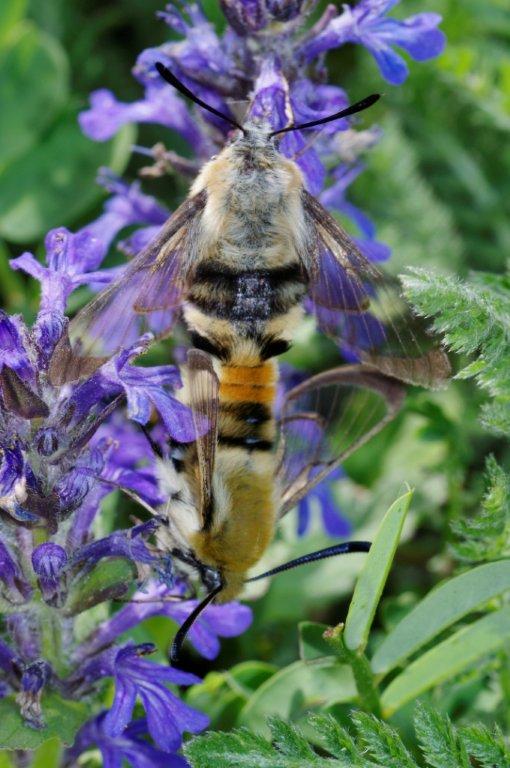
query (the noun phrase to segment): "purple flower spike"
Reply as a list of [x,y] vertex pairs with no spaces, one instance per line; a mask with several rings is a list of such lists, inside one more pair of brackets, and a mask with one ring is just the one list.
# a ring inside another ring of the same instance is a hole
[[111,737],[116,737],[122,734],[130,721],[137,697],[141,699],[146,713],[148,730],[157,746],[167,752],[173,752],[181,746],[183,732],[198,733],[208,725],[209,719],[203,714],[186,705],[167,689],[165,684],[184,685],[192,685],[200,682],[200,678],[194,675],[147,661],[143,657],[154,652],[155,648],[152,644],[148,643],[136,646],[132,645],[111,649],[89,663],[83,670],[86,679],[92,680],[107,676],[115,677],[115,694],[112,707],[105,717],[104,730]]
[[60,546],[51,542],[47,542],[36,547],[32,554],[32,563],[34,571],[38,577],[39,583],[44,600],[51,605],[60,605],[63,600],[63,578],[68,559],[66,551]]
[[434,13],[423,13],[412,16],[403,21],[386,18],[386,14],[400,0],[362,0],[353,8],[346,5],[342,14],[334,17],[318,35],[309,37],[303,46],[300,53],[308,62],[326,51],[348,42],[357,43],[366,47],[374,57],[384,78],[391,84],[398,85],[404,82],[408,75],[408,66],[401,56],[394,51],[392,46],[400,47],[417,61],[423,61],[437,56],[443,51],[446,39],[444,33],[437,28],[442,17]]
[[86,723],[77,734],[74,745],[66,753],[66,765],[77,762],[80,755],[95,746],[100,750],[105,768],[121,768],[125,761],[134,768],[188,768],[188,764],[183,757],[159,750],[142,738],[147,734],[147,723],[146,719],[134,721],[118,736],[112,737],[105,728],[106,712],[102,712],[96,717]]

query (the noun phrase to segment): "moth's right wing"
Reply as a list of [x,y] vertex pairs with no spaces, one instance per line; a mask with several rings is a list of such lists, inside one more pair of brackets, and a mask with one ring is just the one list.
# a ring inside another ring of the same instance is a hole
[[288,511],[357,449],[383,428],[397,413],[402,405],[405,393],[405,385],[374,370],[370,367],[361,364],[340,367],[311,377],[289,391],[286,395],[281,414],[277,477],[281,491],[280,516]]
[[71,320],[68,330],[58,343],[52,356],[49,372],[51,382],[57,385],[72,381],[91,374],[119,350],[132,344],[144,333],[150,330],[158,338],[168,334],[177,319],[185,285],[184,263],[188,258],[206,200],[205,191],[188,199],[174,212],[155,239],[130,263],[120,277],[100,293]]

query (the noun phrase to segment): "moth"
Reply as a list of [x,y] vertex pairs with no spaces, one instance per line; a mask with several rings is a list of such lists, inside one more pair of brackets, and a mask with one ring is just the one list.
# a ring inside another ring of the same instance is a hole
[[[55,385],[88,375],[147,330],[160,337],[168,335],[179,321],[187,327],[193,350],[184,369],[183,399],[196,419],[196,439],[188,444],[175,445],[161,477],[168,490],[168,549],[197,570],[208,592],[204,605],[212,599],[226,600],[238,595],[252,566],[259,560],[272,539],[277,520],[355,448],[394,415],[402,398],[402,382],[438,388],[450,375],[446,354],[436,346],[424,347],[412,315],[400,296],[398,285],[369,262],[337,222],[306,189],[298,164],[278,151],[279,136],[289,130],[310,129],[368,108],[379,98],[375,94],[330,117],[273,131],[262,121],[250,118],[243,126],[196,97],[163,64],[155,64],[160,74],[186,97],[232,124],[237,131],[225,148],[203,166],[186,199],[165,224],[156,238],[128,265],[121,278],[97,296],[74,319],[54,352],[49,374]],[[278,427],[275,409],[278,375],[277,356],[288,349],[306,310],[316,317],[320,328],[359,361],[359,365],[321,374],[287,395]],[[372,407],[374,398],[384,404],[382,414]]]

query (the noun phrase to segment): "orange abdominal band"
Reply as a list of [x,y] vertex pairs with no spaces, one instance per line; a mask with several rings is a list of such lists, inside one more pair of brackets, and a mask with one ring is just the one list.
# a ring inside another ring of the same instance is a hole
[[269,363],[257,367],[241,366],[226,366],[222,368],[219,393],[220,399],[225,400],[243,402],[255,402],[269,404],[274,401],[276,394],[276,377],[273,365]]

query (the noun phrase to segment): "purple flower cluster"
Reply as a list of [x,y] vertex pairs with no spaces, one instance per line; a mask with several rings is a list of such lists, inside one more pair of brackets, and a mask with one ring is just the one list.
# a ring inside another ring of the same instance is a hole
[[[151,616],[161,615],[181,624],[195,605],[185,599],[185,585],[174,580],[171,562],[154,540],[160,521],[157,509],[165,500],[159,491],[153,450],[135,423],[143,425],[157,412],[165,438],[186,442],[195,436],[190,412],[173,395],[181,385],[178,368],[169,365],[150,367],[135,366],[131,360],[145,351],[151,336],[146,334],[121,351],[84,380],[61,386],[52,385],[48,372],[56,345],[67,328],[66,307],[70,295],[81,286],[96,288],[109,283],[117,270],[100,268],[111,243],[120,231],[132,223],[160,223],[168,214],[136,187],[106,178],[114,193],[100,219],[74,234],[62,228],[51,231],[46,238],[46,265],[27,252],[11,262],[11,266],[36,278],[41,286],[40,310],[31,328],[18,316],[10,317],[0,310],[0,604],[6,617],[4,638],[0,643],[2,695],[12,694],[28,727],[45,728],[42,693],[52,687],[62,698],[91,700],[91,712],[100,707],[101,682],[105,677],[114,680],[115,696],[112,708],[95,716],[81,731],[75,749],[93,737],[107,759],[110,750],[124,757],[136,752],[143,765],[185,765],[177,754],[184,732],[197,732],[207,725],[207,717],[185,705],[166,685],[193,685],[199,678],[144,659],[153,647],[121,643],[119,637]],[[219,637],[240,634],[252,621],[249,609],[233,604],[209,609],[191,637],[197,650],[209,659],[219,654]],[[155,514],[146,521],[106,533],[100,507],[104,498],[119,486]],[[129,585],[139,583],[141,591],[133,598],[150,602],[127,604],[78,642],[74,629],[78,615],[96,604],[129,595]],[[128,727],[137,698],[142,702],[146,717]],[[49,629],[59,640],[54,649],[43,641]],[[108,565],[124,562],[124,569],[108,571]],[[144,733],[152,737],[153,745],[141,737]]]
[[[0,600],[6,634],[0,644],[1,695],[12,694],[28,726],[44,729],[43,691],[51,688],[64,698],[89,701],[92,715],[63,758],[73,765],[88,748],[99,748],[105,765],[116,768],[127,761],[137,768],[187,765],[178,752],[185,732],[195,733],[207,726],[207,717],[185,705],[167,685],[193,685],[198,678],[148,659],[155,646],[128,642],[123,635],[155,615],[181,624],[197,604],[186,597],[186,582],[157,545],[158,509],[164,501],[159,490],[153,450],[136,424],[147,425],[155,413],[165,440],[190,441],[194,433],[189,412],[174,395],[180,384],[179,370],[171,365],[140,367],[133,362],[150,344],[151,334],[133,339],[86,380],[61,386],[52,385],[48,373],[56,345],[66,332],[68,299],[75,291],[96,290],[110,283],[124,267],[105,268],[104,260],[114,244],[128,256],[136,254],[158,231],[170,212],[135,184],[128,185],[105,170],[100,179],[110,194],[101,217],[75,234],[61,227],[47,234],[45,265],[26,252],[10,264],[40,282],[40,308],[32,327],[0,311]],[[331,4],[312,26],[307,20],[314,3],[300,0],[220,0],[228,25],[220,36],[197,3],[169,7],[159,15],[181,39],[142,52],[133,70],[144,96],[132,104],[121,104],[109,90],[96,91],[80,122],[85,133],[96,140],[106,140],[128,121],[154,123],[177,132],[188,142],[194,157],[183,157],[161,145],[147,151],[154,158],[153,175],[171,170],[193,178],[201,164],[226,143],[229,129],[223,120],[190,106],[156,74],[154,63],[161,60],[198,96],[228,115],[235,101],[249,99],[251,115],[264,116],[276,130],[294,122],[316,120],[348,105],[344,90],[326,83],[324,56],[328,50],[353,42],[368,48],[386,81],[399,85],[408,75],[407,65],[395,47],[419,61],[439,55],[445,42],[436,13],[422,13],[400,21],[386,15],[399,0],[365,0],[339,10]],[[345,197],[349,185],[363,169],[359,156],[378,140],[378,130],[357,131],[351,122],[341,119],[312,134],[296,131],[283,136],[281,151],[300,165],[309,190],[356,225],[360,245],[373,260],[387,259],[390,250],[377,240],[373,223]],[[233,637],[246,629],[252,619],[249,609],[237,604],[208,607],[188,635],[197,652],[210,660],[219,653],[219,637]],[[102,512],[103,499],[119,487],[153,514],[146,520],[112,531]],[[103,602],[126,597],[132,583],[138,586],[132,600],[93,627],[84,639],[75,632],[79,614]],[[321,483],[313,490],[327,531],[336,536],[348,533],[327,483]],[[310,517],[310,498],[299,506],[299,534],[306,532]],[[103,680],[114,681],[113,705],[107,711],[102,700]],[[137,700],[143,705],[145,717],[132,720]],[[49,630],[58,643],[53,650],[46,641]],[[128,238],[118,240],[130,226]]]

